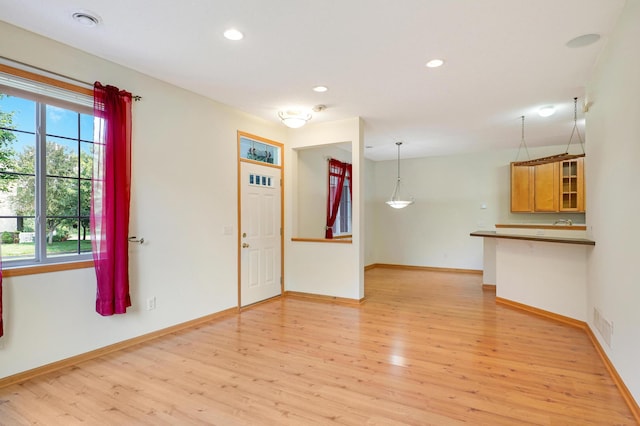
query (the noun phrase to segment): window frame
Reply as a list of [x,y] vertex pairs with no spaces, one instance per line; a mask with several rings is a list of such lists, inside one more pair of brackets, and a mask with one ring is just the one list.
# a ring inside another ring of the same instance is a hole
[[[42,70],[42,74],[25,70],[26,66],[18,68],[0,62],[0,72],[9,78],[14,77],[21,80],[28,80],[26,83],[53,93],[53,95],[44,94],[36,89],[30,99],[41,97],[36,102],[36,115],[45,114],[47,105],[58,106],[82,114],[93,113],[92,108],[87,106],[93,100],[93,88],[84,87],[45,74],[56,75]],[[40,248],[35,251],[33,259],[4,260],[3,267],[3,276],[15,276],[93,267],[93,258],[91,252],[53,256],[47,256],[46,249],[46,244],[40,244]],[[46,167],[46,152],[42,153],[37,150],[46,149],[47,128],[36,129],[35,138],[41,138],[44,142],[36,140],[36,162],[41,162],[36,167],[36,188],[35,215],[45,218],[47,209],[44,191],[37,189],[46,187],[47,174]],[[39,227],[40,241],[46,241],[46,220],[36,220],[36,227]],[[9,95],[19,97],[19,92],[32,94],[27,90],[16,89]],[[79,186],[83,179],[79,168],[77,179]],[[80,148],[82,141],[80,131],[77,140]],[[55,93],[65,94],[56,99]],[[81,217],[81,211],[77,211],[77,218]],[[82,99],[82,103],[73,100]],[[80,203],[80,192],[77,197]],[[82,152],[78,151],[79,157]]]

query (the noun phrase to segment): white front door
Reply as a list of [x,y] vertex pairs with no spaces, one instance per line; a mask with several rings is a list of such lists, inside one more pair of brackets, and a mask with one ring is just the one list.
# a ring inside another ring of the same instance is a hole
[[281,294],[281,198],[280,169],[247,162],[240,162],[241,169],[240,256],[240,306],[246,306]]

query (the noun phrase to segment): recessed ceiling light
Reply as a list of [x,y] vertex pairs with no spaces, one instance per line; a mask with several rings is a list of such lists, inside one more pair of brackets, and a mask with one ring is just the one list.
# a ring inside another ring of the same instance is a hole
[[231,28],[231,29],[226,30],[224,33],[224,37],[228,39],[229,40],[235,41],[242,40],[244,36],[243,33],[236,29]]
[[579,36],[570,40],[565,45],[570,48],[578,48],[587,46],[595,43],[602,37],[598,34],[586,34]]
[[444,60],[440,59],[432,59],[426,63],[426,67],[432,68],[436,68],[441,66],[444,64]]
[[328,91],[328,87],[320,85],[318,86],[313,87],[313,91],[320,93],[322,93]]
[[552,115],[556,112],[556,108],[554,106],[550,105],[548,106],[546,106],[539,108],[538,113],[541,117],[548,117]]
[[84,10],[80,10],[72,14],[72,18],[77,22],[82,25],[88,27],[94,27],[98,25],[101,21],[100,17],[96,14],[92,12]]

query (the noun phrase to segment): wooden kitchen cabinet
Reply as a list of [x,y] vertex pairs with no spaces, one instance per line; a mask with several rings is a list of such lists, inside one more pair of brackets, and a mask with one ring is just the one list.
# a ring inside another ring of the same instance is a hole
[[560,177],[561,181],[560,196],[560,211],[567,212],[585,212],[585,196],[584,173],[584,157],[575,159],[562,161],[560,165],[561,174]]
[[584,176],[584,157],[574,158],[574,159],[531,166],[517,166],[511,163],[511,212],[585,212],[584,195],[585,191]]
[[559,163],[556,162],[533,166],[534,182],[533,188],[534,196],[534,212],[557,212],[559,204]]
[[516,166],[511,162],[511,212],[533,212],[534,196],[533,186],[534,182],[533,171],[533,167],[525,166]]

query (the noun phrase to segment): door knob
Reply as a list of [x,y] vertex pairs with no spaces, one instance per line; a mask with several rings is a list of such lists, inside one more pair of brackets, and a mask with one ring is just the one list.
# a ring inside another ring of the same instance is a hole
[[249,244],[247,243],[242,243],[242,248],[249,248]]

